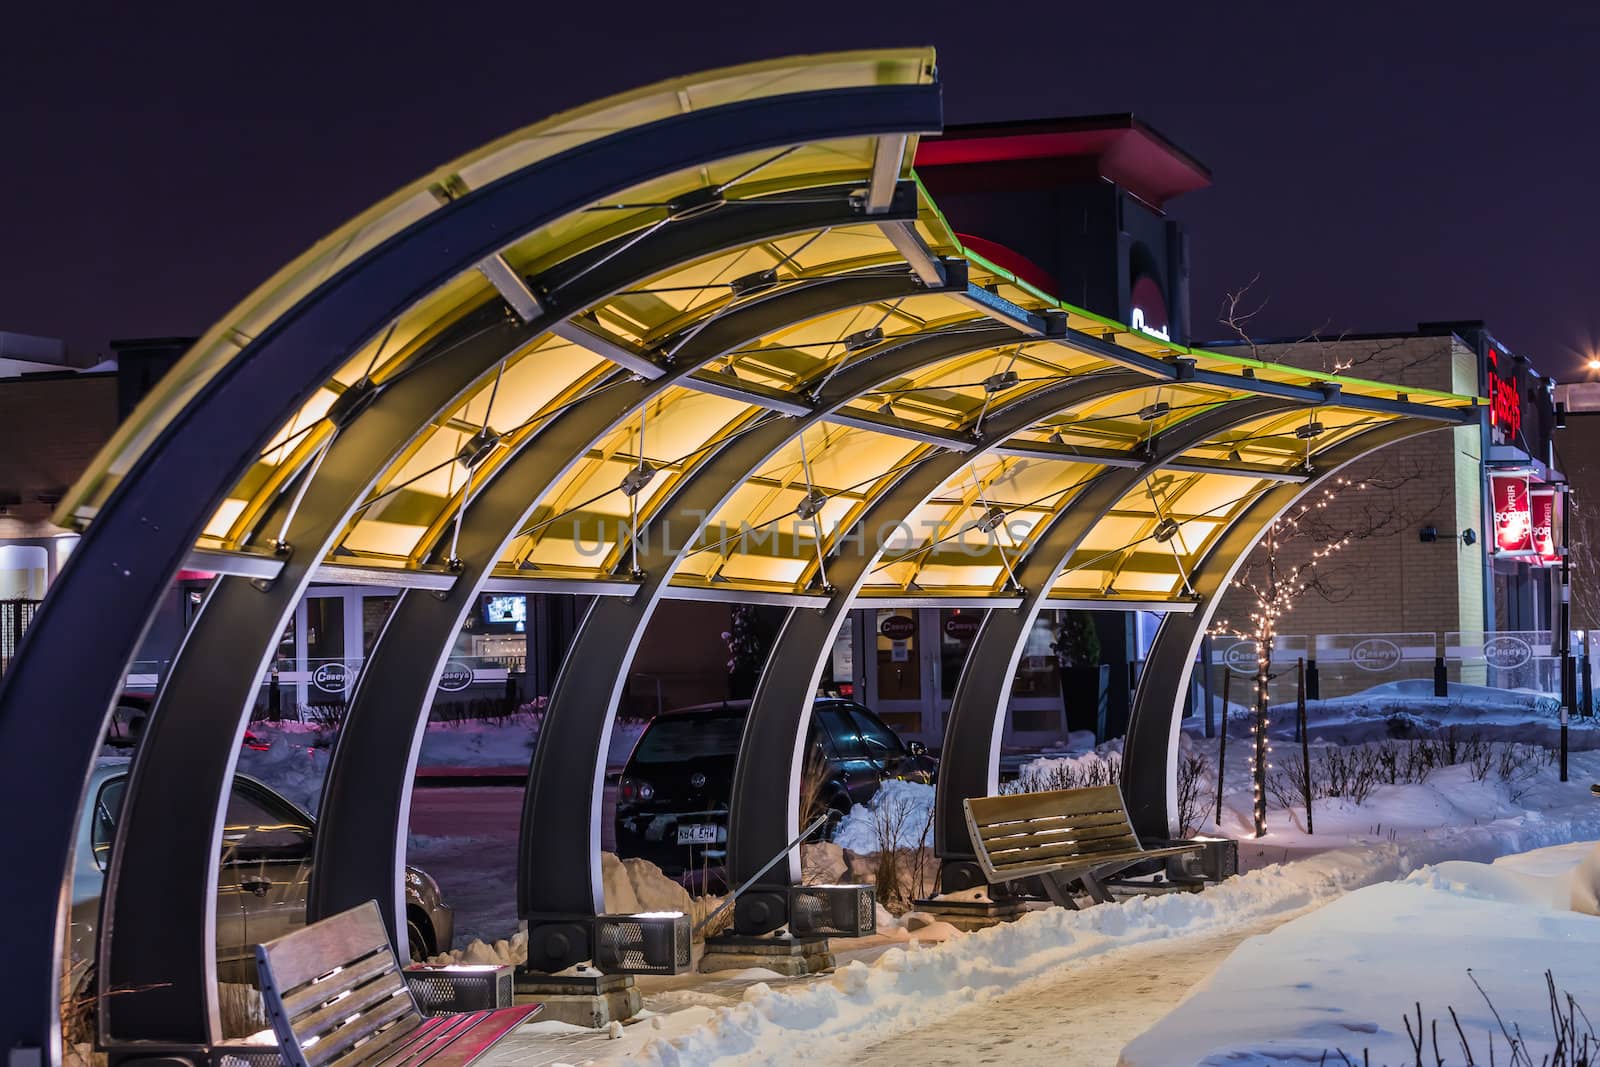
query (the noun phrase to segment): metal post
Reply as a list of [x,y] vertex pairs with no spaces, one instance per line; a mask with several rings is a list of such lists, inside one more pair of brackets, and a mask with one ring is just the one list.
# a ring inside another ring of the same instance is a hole
[[1215,735],[1215,711],[1210,698],[1209,669],[1212,643],[1209,633],[1201,640],[1201,662],[1203,666],[1200,676],[1203,680],[1204,702],[1204,736],[1209,739]]
[[1319,673],[1316,659],[1313,657],[1306,662],[1306,694],[1308,700],[1320,700],[1320,684]]
[[1568,781],[1569,730],[1569,717],[1575,694],[1573,667],[1571,651],[1569,518],[1570,508],[1563,484],[1561,502],[1562,532],[1560,550],[1561,559],[1560,576],[1559,631],[1561,674],[1560,740],[1560,782]]
[[1579,672],[1582,690],[1582,698],[1579,714],[1591,717],[1594,713],[1593,682],[1587,640],[1585,639],[1582,653],[1579,659]]
[[1309,836],[1313,833],[1311,778],[1309,751],[1307,704],[1307,682],[1306,661],[1302,658],[1299,662],[1297,693],[1297,732],[1301,745],[1302,753],[1302,788],[1306,811],[1306,831]]
[[1231,668],[1225,660],[1223,666],[1221,731],[1219,743],[1217,778],[1216,823],[1220,830],[1223,811],[1223,798],[1226,752],[1230,708]]

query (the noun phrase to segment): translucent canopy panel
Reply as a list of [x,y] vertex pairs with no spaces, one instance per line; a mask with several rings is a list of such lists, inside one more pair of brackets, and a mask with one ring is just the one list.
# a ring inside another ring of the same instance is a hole
[[[538,589],[628,591],[644,538],[660,537],[673,595],[814,597],[830,589],[829,560],[866,551],[863,596],[1014,596],[1021,566],[1055,552],[1052,594],[1069,598],[1166,602],[1188,596],[1188,576],[1250,504],[1273,486],[1314,475],[1321,455],[1399,418],[1447,425],[1476,420],[1477,398],[1325,374],[1185,347],[1067,304],[964,248],[911,168],[918,129],[753,148],[677,170],[640,161],[637,178],[532,221],[504,218],[504,244],[484,261],[403,302],[386,326],[346,353],[329,379],[304,383],[303,401],[252,459],[195,544],[207,569],[255,573],[276,550],[308,485],[351,474],[327,467],[333,441],[406,409],[410,423],[391,426],[323,555],[322,576],[438,586],[453,580],[463,528],[492,580]],[[669,82],[568,112],[499,140],[420,179],[341,228],[253,294],[207,335],[138,410],[63,504],[57,519],[85,526],[144,448],[172,427],[214,374],[327,281],[415,224],[525,170],[625,131],[727,105],[851,87],[931,85],[935,78],[932,52],[906,49],[761,63]],[[517,503],[493,530],[481,499],[490,486]]]

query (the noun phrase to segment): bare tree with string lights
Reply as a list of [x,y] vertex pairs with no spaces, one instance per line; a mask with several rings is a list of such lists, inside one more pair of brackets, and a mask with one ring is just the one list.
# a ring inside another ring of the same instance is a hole
[[[1233,636],[1252,643],[1256,659],[1251,714],[1252,823],[1255,837],[1266,834],[1267,776],[1271,760],[1270,717],[1273,650],[1283,622],[1303,597],[1312,596],[1337,604],[1354,594],[1358,576],[1333,558],[1355,543],[1393,537],[1439,509],[1448,497],[1443,488],[1425,495],[1419,492],[1429,482],[1424,466],[1411,457],[1387,457],[1381,465],[1363,464],[1361,469],[1375,473],[1338,476],[1269,526],[1257,551],[1253,552],[1233,580],[1236,621],[1220,620],[1211,629],[1212,636]],[[1260,307],[1244,310],[1249,284],[1225,298],[1218,320],[1244,343],[1257,359],[1264,356],[1247,326]],[[1306,471],[1313,469],[1318,440],[1328,431],[1313,410],[1299,426],[1258,436],[1277,438],[1276,444],[1303,448]],[[1312,334],[1300,344],[1314,346],[1326,372],[1340,375],[1364,361]],[[1372,354],[1385,355],[1389,349],[1381,347]],[[1258,438],[1250,434],[1238,443]]]

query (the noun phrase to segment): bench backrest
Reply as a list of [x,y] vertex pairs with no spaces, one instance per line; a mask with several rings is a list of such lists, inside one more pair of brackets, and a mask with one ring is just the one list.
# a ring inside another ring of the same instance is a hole
[[376,902],[371,901],[256,947],[263,999],[286,1061],[297,1067],[345,1067],[379,1058],[424,1021],[407,986],[388,939]]
[[965,814],[977,857],[987,877],[995,883],[1028,876],[1063,866],[1089,868],[1097,855],[1124,854],[1141,849],[1117,785],[964,799]]

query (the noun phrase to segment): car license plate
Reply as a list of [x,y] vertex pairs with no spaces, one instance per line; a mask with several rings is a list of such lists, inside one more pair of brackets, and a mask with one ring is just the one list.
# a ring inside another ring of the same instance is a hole
[[717,843],[719,827],[715,824],[680,824],[677,828],[677,844],[700,844]]

